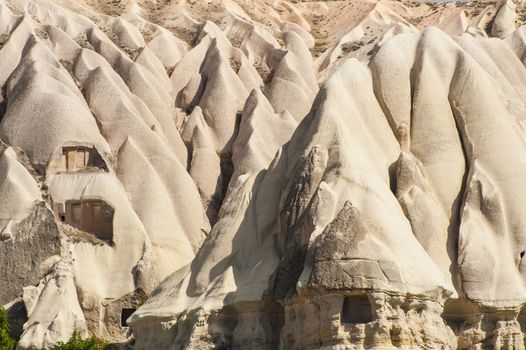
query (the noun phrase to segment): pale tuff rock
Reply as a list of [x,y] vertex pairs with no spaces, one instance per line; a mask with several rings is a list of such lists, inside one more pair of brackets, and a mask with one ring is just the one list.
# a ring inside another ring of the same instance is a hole
[[[139,348],[147,348],[152,340],[147,335],[154,327],[166,329],[157,343],[167,347],[212,347],[225,343],[236,348],[270,347],[301,348],[332,346],[420,346],[434,348],[482,346],[523,348],[516,315],[523,302],[522,283],[514,278],[520,274],[520,257],[514,260],[511,246],[521,238],[497,239],[498,235],[513,235],[515,231],[500,226],[507,215],[512,215],[519,226],[520,214],[506,214],[501,203],[512,201],[506,208],[518,208],[521,198],[507,193],[504,172],[510,174],[505,165],[488,165],[503,158],[490,156],[502,147],[522,148],[511,144],[521,139],[522,104],[509,96],[516,95],[524,75],[523,68],[508,47],[463,37],[454,40],[434,28],[419,34],[401,34],[382,45],[370,64],[371,72],[357,61],[347,61],[326,81],[309,114],[267,170],[251,185],[252,196],[231,197],[224,208],[223,215],[201,248],[189,274],[183,271],[154,293],[151,306],[149,301],[130,320]],[[257,204],[261,193],[273,215],[261,215],[274,224],[251,225],[251,198]],[[491,139],[471,136],[484,133],[476,128],[504,115],[507,124],[492,129],[500,144],[491,146]],[[443,302],[448,299],[462,305],[472,305],[465,298],[475,301],[473,311],[459,310]],[[284,304],[268,311],[268,298],[283,300]],[[503,71],[497,67],[510,56],[510,70]],[[482,169],[499,169],[492,181]],[[477,87],[468,93],[460,91],[467,82]],[[251,230],[256,232],[257,241],[243,239]],[[178,309],[193,312],[177,319]],[[476,268],[489,258],[484,272]],[[216,304],[228,304],[217,314]],[[362,308],[362,319],[352,319]],[[460,229],[452,227],[450,222],[460,222]],[[469,244],[488,245],[484,250]],[[230,250],[224,242],[235,242]],[[240,260],[238,251],[248,252]],[[484,237],[473,238],[485,229]],[[151,313],[162,315],[155,321]],[[231,209],[237,199],[238,210]],[[474,103],[482,95],[484,102]],[[266,246],[273,246],[263,255]]]
[[4,144],[0,144],[1,149],[0,162],[0,194],[3,199],[0,205],[0,228],[3,230],[11,221],[18,221],[26,217],[35,202],[42,200],[41,195],[36,182],[23,165],[19,163],[17,156],[14,150],[5,146]]
[[516,7],[515,3],[511,0],[507,0],[502,2],[501,6],[498,11],[493,21],[491,29],[491,35],[500,38],[504,38],[508,36],[514,32],[516,28],[515,26],[516,12],[515,13]]
[[82,334],[87,334],[87,328],[82,310],[79,304],[72,272],[70,264],[63,259],[55,264],[52,272],[48,275],[35,287],[32,286],[24,288],[23,298],[25,303],[29,319],[24,326],[24,332],[21,337],[19,345],[22,348],[35,349],[46,348],[52,345],[58,341],[68,341],[69,335],[78,330]]
[[76,331],[139,349],[423,349],[524,349],[526,289],[524,279],[525,182],[526,46],[523,23],[524,4],[517,1],[440,3],[380,0],[330,2],[249,0],[219,1],[90,1],[10,0],[0,3],[0,268],[0,301],[6,305],[22,349],[50,348]]
[[438,27],[445,33],[451,35],[461,35],[468,29],[469,23],[465,13],[462,9],[459,12],[455,13],[448,17],[438,24]]
[[[280,344],[281,348],[322,348],[328,344],[334,344],[336,339],[339,346],[350,349],[369,348],[420,348],[421,344],[433,349],[447,348],[454,349],[458,345],[453,332],[440,317],[443,308],[438,302],[416,298],[396,296],[377,292],[369,295],[319,295],[307,300],[294,300],[285,305],[284,320],[284,325],[281,332]],[[356,315],[347,317],[346,313]]]
[[25,155],[21,153],[16,153],[14,149],[0,145],[1,149],[0,162],[0,216],[0,263],[3,268],[3,272],[0,278],[0,300],[2,304],[14,299],[19,294],[22,286],[36,284],[47,272],[46,263],[60,255],[60,249],[59,232],[51,211],[42,203],[42,196],[37,183],[28,170],[18,161],[23,159]]

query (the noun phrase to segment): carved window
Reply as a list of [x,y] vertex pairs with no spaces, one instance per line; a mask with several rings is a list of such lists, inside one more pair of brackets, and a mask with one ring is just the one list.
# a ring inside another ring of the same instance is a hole
[[353,295],[345,297],[342,308],[341,319],[343,323],[367,323],[373,321],[373,317],[371,304],[367,295],[363,294],[364,295]]

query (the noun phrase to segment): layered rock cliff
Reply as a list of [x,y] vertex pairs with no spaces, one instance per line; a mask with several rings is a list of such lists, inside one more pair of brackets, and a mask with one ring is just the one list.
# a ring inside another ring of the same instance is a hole
[[319,2],[223,0],[197,1],[94,1],[8,0],[0,3],[0,239],[0,300],[19,329],[19,349],[50,348],[76,331],[136,349],[387,349],[524,349],[526,288],[523,257],[526,251],[526,133],[526,27],[522,26],[526,6],[510,0],[497,2],[429,3],[384,0]]

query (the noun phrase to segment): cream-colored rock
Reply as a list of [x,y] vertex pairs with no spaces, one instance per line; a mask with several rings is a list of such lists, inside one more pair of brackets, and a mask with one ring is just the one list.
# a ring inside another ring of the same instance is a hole
[[511,0],[507,0],[502,2],[500,7],[493,21],[491,29],[491,35],[500,38],[504,38],[510,35],[516,29],[515,25],[516,13],[516,7],[515,3]]
[[404,0],[302,1],[239,0],[171,1],[6,0],[0,3],[0,268],[0,302],[6,305],[21,349],[49,348],[77,331],[128,347],[133,340],[135,349],[364,349],[480,349],[524,349],[526,283],[524,278],[526,163],[526,41],[522,24],[525,3],[519,1],[435,3]]
[[50,348],[59,341],[67,341],[73,332],[76,331],[85,336],[87,332],[86,322],[78,300],[71,263],[61,260],[54,265],[53,272],[47,276],[35,287],[25,287],[23,297],[29,319],[24,326],[24,331],[18,345],[22,348],[35,349]]
[[16,154],[12,148],[2,148],[0,158],[0,197],[3,198],[0,205],[0,230],[3,230],[6,225],[11,221],[18,221],[26,217],[34,203],[41,200],[41,195],[36,182],[25,168],[18,162]]

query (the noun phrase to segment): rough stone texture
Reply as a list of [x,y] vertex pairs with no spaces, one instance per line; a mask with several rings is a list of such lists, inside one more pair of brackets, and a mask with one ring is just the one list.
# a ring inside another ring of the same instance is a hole
[[79,294],[79,301],[83,311],[87,327],[90,332],[97,334],[106,339],[120,339],[128,341],[131,335],[128,327],[121,325],[126,322],[126,318],[123,319],[122,309],[127,309],[136,310],[139,306],[143,304],[148,295],[142,290],[138,290],[117,300],[113,300],[109,302],[101,302],[94,298],[89,298]]
[[293,300],[290,304],[285,306],[285,324],[281,331],[281,349],[336,348],[340,347],[349,349],[372,348],[427,348],[431,349],[446,348],[456,349],[456,340],[454,334],[441,318],[442,306],[435,301],[415,298],[410,298],[374,292],[368,295],[371,304],[374,321],[367,323],[346,323],[342,318],[342,309],[345,296],[340,294],[331,294],[315,296],[311,299],[303,300]]
[[312,217],[309,212],[305,210],[309,205],[311,199],[321,180],[327,160],[327,155],[321,147],[314,147],[307,156],[303,165],[298,171],[294,181],[292,183],[294,187],[290,189],[284,203],[284,209],[280,214],[280,233],[279,240],[282,257],[276,276],[274,295],[272,296],[280,299],[286,296],[293,291],[295,282],[303,269],[302,265],[305,258],[311,233],[313,229]]
[[[525,1],[428,2],[380,0],[325,1],[223,0],[196,1],[0,0],[0,234],[0,302],[6,305],[20,349],[49,348],[77,331],[113,342],[112,348],[163,349],[523,349],[526,326],[526,214],[526,68],[526,27],[516,27],[525,21]],[[103,233],[93,218],[104,218]]]
[[374,226],[368,226],[363,220],[359,211],[347,201],[343,208],[319,238],[313,257],[313,267],[308,287],[315,289],[340,290],[365,289],[381,290],[390,285],[403,284],[401,273],[397,266],[395,261],[390,261],[388,256],[378,256],[378,252],[382,250],[382,246],[374,239]]
[[28,216],[20,222],[12,225],[10,229],[11,233],[9,238],[0,241],[0,265],[3,271],[0,277],[0,303],[5,304],[21,295],[22,287],[37,284],[60,255],[60,234],[54,217],[43,201],[35,204]]

